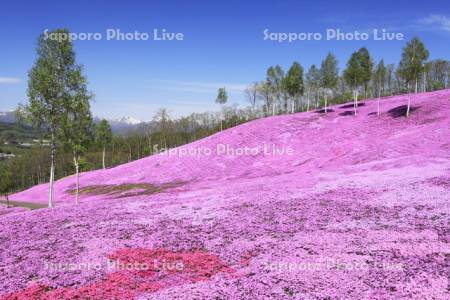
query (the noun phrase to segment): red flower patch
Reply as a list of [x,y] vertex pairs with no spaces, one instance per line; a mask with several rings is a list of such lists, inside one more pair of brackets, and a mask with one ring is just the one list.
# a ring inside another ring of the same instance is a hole
[[21,291],[7,295],[0,299],[7,300],[13,300],[37,299],[41,300],[66,299],[131,299],[143,293],[151,293],[161,289],[180,284],[209,280],[214,275],[221,272],[232,273],[233,269],[227,266],[215,255],[202,251],[187,251],[175,252],[163,249],[150,249],[139,248],[135,249],[121,249],[109,255],[109,259],[115,262],[116,270],[101,280],[92,284],[73,288],[63,288],[51,289],[45,286],[33,285]]
[[119,265],[137,265],[138,268],[148,266],[150,270],[157,272],[165,272],[171,274],[175,273],[187,275],[185,278],[192,282],[207,280],[212,276],[221,272],[231,273],[233,270],[224,264],[216,255],[210,254],[204,251],[188,251],[174,252],[163,249],[142,249],[125,249],[119,250],[110,255],[109,258],[119,263]]
[[248,251],[241,255],[240,264],[243,266],[249,266],[252,258],[256,256],[256,255],[255,251]]

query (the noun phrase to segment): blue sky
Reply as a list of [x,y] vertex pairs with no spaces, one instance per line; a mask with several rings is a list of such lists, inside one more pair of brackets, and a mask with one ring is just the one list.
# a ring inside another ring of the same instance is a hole
[[[444,1],[285,1],[148,1],[127,1],[117,4],[112,1],[15,1],[1,1],[0,8],[0,34],[2,41],[0,49],[0,111],[14,109],[18,103],[26,101],[27,72],[33,64],[37,37],[46,29],[65,27],[76,33],[102,33],[102,40],[74,41],[78,62],[84,65],[89,82],[89,89],[95,93],[95,99],[92,105],[94,114],[104,117],[115,118],[128,115],[144,120],[150,119],[157,108],[166,107],[176,116],[217,109],[214,101],[218,87],[225,86],[229,89],[229,102],[246,105],[242,91],[247,84],[264,78],[266,69],[271,65],[279,64],[286,70],[293,61],[299,61],[306,69],[312,64],[319,64],[330,50],[336,55],[342,70],[351,53],[361,47],[366,46],[376,61],[383,57],[387,63],[398,62],[402,48],[409,39],[416,35],[422,39],[430,51],[431,59],[440,58],[449,59],[450,31],[450,1]],[[264,40],[264,29],[270,32],[320,33],[324,36],[321,40],[284,42]],[[339,29],[346,33],[355,31],[371,33],[367,41],[339,41],[326,39],[326,29]],[[128,41],[106,40],[106,29],[118,29],[123,33],[137,31],[151,35],[148,41]],[[373,41],[372,29],[383,29],[404,34],[405,41]],[[153,41],[153,29],[184,33],[183,41]]]

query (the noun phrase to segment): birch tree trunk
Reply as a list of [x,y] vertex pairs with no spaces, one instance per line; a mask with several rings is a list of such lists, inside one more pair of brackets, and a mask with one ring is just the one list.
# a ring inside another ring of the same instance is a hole
[[408,97],[408,101],[407,108],[406,117],[409,117],[410,109],[411,99],[411,95],[409,92]]
[[426,73],[424,70],[423,75],[423,87],[422,92],[426,92]]
[[377,107],[377,116],[381,115],[380,114],[380,101],[381,93],[379,88],[378,92]]
[[51,145],[51,164],[50,173],[49,192],[49,196],[48,207],[51,208],[53,207],[54,195],[54,185],[55,161],[56,147],[55,142],[55,138],[53,130],[52,129],[51,140],[52,138]]
[[74,157],[74,164],[76,172],[76,186],[75,203],[78,204],[79,202],[79,157],[78,159],[75,155]]
[[105,162],[105,156],[106,146],[104,145],[103,147],[102,160],[103,169],[106,169]]
[[354,113],[355,117],[357,115],[358,101],[358,89],[355,89],[354,92]]
[[113,140],[112,144],[110,158],[110,165],[113,166],[114,164],[114,158],[115,148],[115,144]]
[[141,151],[140,153],[141,145],[140,139],[138,136],[139,141],[138,139],[138,144],[137,157],[138,161],[140,159]]
[[316,90],[318,91],[315,93],[315,108],[317,109],[319,106],[318,101],[319,103],[319,100],[320,90]]
[[311,97],[310,93],[311,94],[309,90],[308,89],[307,96],[307,113],[309,111],[310,103],[310,95]]
[[[130,144],[129,147],[129,153],[128,162],[131,162],[132,158],[132,149]],[[164,148],[167,149],[167,146]]]

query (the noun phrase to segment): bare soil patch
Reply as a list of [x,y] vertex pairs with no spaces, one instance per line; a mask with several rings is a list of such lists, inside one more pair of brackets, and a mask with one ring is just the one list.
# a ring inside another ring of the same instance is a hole
[[[105,185],[92,185],[81,187],[79,191],[80,195],[88,195],[92,196],[99,195],[109,195],[115,198],[122,198],[134,196],[149,195],[159,193],[171,188],[175,188],[184,184],[183,182],[174,182],[170,183],[166,183],[159,185],[152,184],[148,183],[127,183],[115,185],[111,184],[112,185],[103,184]],[[76,191],[75,189],[71,189],[66,192],[73,195],[74,195]]]

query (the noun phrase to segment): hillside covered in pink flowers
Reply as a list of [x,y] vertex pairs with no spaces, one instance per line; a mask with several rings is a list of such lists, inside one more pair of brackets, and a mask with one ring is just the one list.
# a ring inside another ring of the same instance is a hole
[[[328,114],[318,111],[271,117],[256,120],[187,145],[114,168],[81,174],[81,200],[79,206],[74,204],[75,177],[68,177],[56,182],[56,208],[27,211],[19,209],[10,213],[0,212],[0,299],[366,299],[450,299],[450,90],[413,95],[410,118],[404,116],[407,100],[406,95],[382,98],[378,117],[376,100],[361,101],[355,117],[352,103],[329,107]],[[49,185],[44,184],[11,196],[11,200],[46,204]]]

